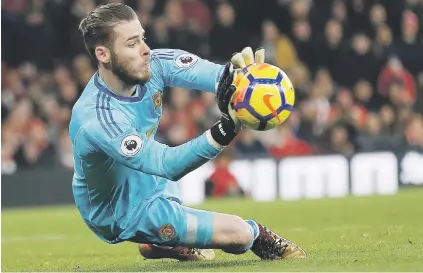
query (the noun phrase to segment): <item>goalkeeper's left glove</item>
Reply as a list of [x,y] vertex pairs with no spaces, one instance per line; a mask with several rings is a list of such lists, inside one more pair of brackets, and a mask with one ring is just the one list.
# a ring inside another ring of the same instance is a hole
[[221,118],[211,129],[211,134],[215,141],[221,145],[224,146],[228,145],[235,137],[241,129],[241,124],[235,114],[232,103],[232,97],[237,87],[233,84],[238,71],[250,64],[254,63],[264,63],[265,51],[263,47],[256,50],[255,55],[250,47],[246,47],[240,52],[233,55],[230,62],[227,63],[223,72],[216,91],[216,98],[218,106],[222,114]]

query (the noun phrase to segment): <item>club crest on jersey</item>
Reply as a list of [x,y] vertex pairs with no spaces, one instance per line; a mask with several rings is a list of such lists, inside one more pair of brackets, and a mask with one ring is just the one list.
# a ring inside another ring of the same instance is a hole
[[176,235],[176,232],[174,226],[170,224],[163,224],[160,228],[158,232],[159,235],[161,239],[168,241],[173,239]]
[[162,93],[160,90],[156,92],[152,97],[153,102],[154,104],[154,108],[157,109],[160,107],[161,107],[162,103]]
[[142,142],[141,138],[137,135],[128,135],[130,136],[126,136],[121,142],[121,146],[120,144],[121,151],[125,156],[130,157],[134,156],[139,152],[142,147]]
[[175,62],[178,67],[183,68],[187,68],[192,66],[196,64],[198,60],[198,58],[196,55],[189,53],[183,53],[176,58]]

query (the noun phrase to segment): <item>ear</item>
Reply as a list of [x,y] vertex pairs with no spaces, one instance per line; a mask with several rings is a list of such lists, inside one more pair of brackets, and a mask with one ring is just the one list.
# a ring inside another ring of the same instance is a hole
[[101,63],[109,63],[111,58],[110,50],[107,47],[103,46],[97,46],[95,49],[95,53],[97,60]]

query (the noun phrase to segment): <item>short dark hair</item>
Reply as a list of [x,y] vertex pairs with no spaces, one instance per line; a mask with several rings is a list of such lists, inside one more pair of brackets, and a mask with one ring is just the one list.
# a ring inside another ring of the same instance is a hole
[[137,15],[131,7],[121,3],[112,3],[98,6],[93,10],[80,22],[79,29],[82,34],[85,46],[88,52],[94,60],[96,60],[95,51],[96,46],[103,45],[111,48],[113,39],[113,32],[112,28],[117,24],[123,21],[130,21],[136,19]]

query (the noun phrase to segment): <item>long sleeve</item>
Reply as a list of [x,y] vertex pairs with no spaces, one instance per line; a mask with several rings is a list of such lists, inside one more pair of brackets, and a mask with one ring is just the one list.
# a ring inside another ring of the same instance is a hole
[[88,157],[92,153],[102,153],[107,156],[128,167],[142,172],[159,176],[175,181],[202,165],[220,153],[221,149],[211,145],[207,137],[207,132],[183,144],[176,147],[169,147],[141,134],[129,126],[123,127],[121,123],[122,133],[113,138],[110,138],[100,130],[89,130],[83,129],[77,142],[77,145],[84,148],[79,152]]
[[152,68],[159,76],[154,78],[158,85],[200,90],[210,92],[215,92],[217,84],[225,66],[219,65],[182,50],[171,50],[161,49],[159,50],[154,50],[152,54],[151,61]]

